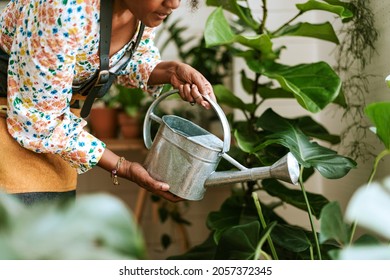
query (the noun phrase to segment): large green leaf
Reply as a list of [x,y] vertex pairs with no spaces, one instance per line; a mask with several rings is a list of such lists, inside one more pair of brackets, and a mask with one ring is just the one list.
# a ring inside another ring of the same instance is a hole
[[330,134],[326,128],[320,124],[318,123],[312,118],[308,116],[302,116],[304,117],[300,117],[290,120],[296,123],[297,127],[299,127],[305,135],[322,140],[326,141],[332,144],[338,144],[340,141],[340,137],[337,135]]
[[[302,191],[298,190],[289,189],[276,180],[268,179],[262,181],[262,185],[265,191],[272,196],[280,198],[283,201],[295,207],[304,211],[307,211],[307,206],[305,200],[303,196]],[[319,219],[321,211],[325,205],[327,205],[329,202],[323,195],[311,193],[307,193],[308,199],[310,203],[312,214]]]
[[376,128],[376,133],[385,146],[387,150],[390,150],[390,102],[379,102],[373,103],[368,105],[365,109],[365,113],[373,123]]
[[318,24],[314,24],[305,22],[299,23],[292,25],[288,25],[279,30],[273,34],[273,37],[292,36],[299,36],[315,38],[335,43],[335,44],[339,44],[338,38],[334,30],[332,25],[328,22]]
[[237,0],[207,0],[206,3],[209,6],[221,7],[222,8],[229,12],[234,14],[237,16],[250,27],[254,30],[257,31],[259,26],[259,23],[254,20],[252,14],[251,9],[243,6],[239,5]]
[[351,169],[356,167],[356,163],[352,159],[339,155],[335,151],[321,146],[315,142],[311,142],[309,138],[301,131],[293,121],[282,117],[275,113],[272,109],[268,109],[257,121],[258,126],[264,129],[273,132],[273,134],[267,136],[268,141],[258,146],[257,149],[260,150],[273,143],[277,143],[289,148],[300,164],[307,168],[312,167],[319,171],[324,178],[335,179],[345,176]]
[[353,17],[353,12],[348,9],[347,9],[345,4],[340,1],[336,0],[330,1],[325,1],[329,3],[325,3],[313,0],[309,0],[308,2],[300,4],[296,4],[297,8],[302,12],[305,12],[313,10],[321,10],[330,12],[336,14],[342,19],[350,18]]
[[338,202],[332,202],[325,206],[321,213],[321,218],[320,220],[321,224],[320,229],[321,227],[320,234],[320,242],[323,243],[329,240],[335,240],[338,244],[343,245],[348,243],[349,239],[349,235],[348,225],[344,223],[342,214],[340,206]]
[[204,35],[207,47],[215,46],[219,45],[230,44],[233,42],[235,35],[231,29],[228,22],[224,16],[222,8],[218,8],[211,13],[207,20],[205,28]]
[[204,35],[207,48],[220,45],[229,45],[234,43],[238,43],[242,45],[261,52],[262,57],[265,58],[271,59],[275,57],[275,55],[272,50],[272,42],[267,34],[263,34],[251,36],[247,35],[235,35],[230,26],[223,13],[223,9],[220,7],[211,13],[207,20]]
[[301,252],[307,250],[311,245],[311,244],[307,237],[305,233],[302,229],[295,226],[285,224],[283,225],[277,224],[271,233],[271,237],[273,242],[278,245],[290,251],[295,252]]
[[218,244],[215,257],[217,259],[222,259],[247,260],[252,259],[255,255],[257,245],[260,239],[260,221],[254,221],[247,224],[234,226],[226,230],[222,236]]
[[252,130],[248,122],[241,122],[235,125],[234,135],[237,142],[237,144],[241,150],[247,153],[252,154],[256,152],[256,148],[259,144],[259,143],[263,141],[263,137],[261,137],[259,133],[253,132],[253,128]]
[[215,231],[214,238],[217,244],[219,240],[224,231],[239,223],[243,208],[244,203],[241,196],[232,196],[226,200],[221,207],[219,211],[210,212],[207,219],[207,225],[209,229]]
[[318,63],[296,65],[291,67],[286,65],[274,64],[263,73],[270,78],[275,79],[279,82],[283,89],[292,92],[295,96],[299,104],[309,111],[314,113],[319,111],[334,100],[335,100],[340,92],[341,86],[341,81],[339,77],[327,63],[323,62],[316,62]]

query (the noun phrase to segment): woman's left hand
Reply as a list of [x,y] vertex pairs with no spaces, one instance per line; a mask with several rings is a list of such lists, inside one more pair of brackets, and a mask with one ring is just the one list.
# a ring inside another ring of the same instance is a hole
[[150,76],[148,83],[151,84],[161,84],[170,83],[174,88],[179,90],[179,93],[182,99],[193,104],[197,103],[208,109],[212,106],[202,97],[208,95],[213,101],[217,101],[210,83],[201,73],[189,65],[181,62],[166,61],[162,61],[155,67]]
[[213,101],[217,101],[211,85],[209,81],[199,72],[188,64],[178,63],[176,69],[173,73],[171,79],[171,83],[173,87],[179,90],[179,93],[182,99],[191,103],[192,104],[196,103],[201,105],[207,109],[210,109],[210,104],[202,97],[208,95]]

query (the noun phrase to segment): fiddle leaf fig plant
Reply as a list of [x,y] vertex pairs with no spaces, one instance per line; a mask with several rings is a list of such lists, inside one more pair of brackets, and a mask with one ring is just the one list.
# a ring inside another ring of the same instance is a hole
[[[353,2],[345,2],[337,0],[307,0],[295,5],[296,14],[286,19],[279,27],[271,28],[268,20],[271,12],[268,8],[268,1],[264,0],[255,1],[227,0],[206,0],[207,5],[215,8],[207,20],[204,34],[207,47],[225,46],[236,59],[245,63],[240,73],[244,98],[225,85],[219,84],[213,85],[219,103],[234,110],[228,116],[234,138],[230,153],[245,166],[250,167],[268,166],[278,160],[288,152],[292,153],[300,164],[299,189],[273,179],[243,183],[238,187],[232,189],[232,193],[221,206],[219,211],[211,212],[206,221],[211,234],[204,243],[196,246],[183,255],[169,257],[172,259],[209,258],[222,259],[330,259],[334,250],[351,237],[350,228],[343,224],[342,219],[332,219],[332,215],[338,211],[336,206],[322,195],[305,191],[305,182],[316,172],[328,179],[340,179],[357,166],[355,161],[332,150],[329,146],[340,143],[340,136],[329,133],[327,129],[311,117],[333,103],[343,107],[346,101],[343,97],[341,76],[326,61],[316,61],[294,65],[288,65],[282,61],[281,55],[288,45],[280,45],[281,39],[291,36],[307,37],[332,43],[336,46],[339,42],[337,33],[331,22],[315,23],[304,21],[303,15],[313,11],[320,13],[330,13],[346,25],[355,15],[356,7]],[[264,108],[266,99],[282,98],[294,101],[309,114],[293,118],[287,118],[268,108]],[[277,211],[285,204],[306,211],[310,225],[310,229],[288,223]],[[319,239],[319,230],[315,227],[314,219],[319,219],[322,214],[323,221],[334,222],[327,231],[324,226],[324,235]],[[234,168],[222,161],[218,169],[229,169]],[[340,236],[337,242],[329,237]],[[238,111],[244,118],[236,118]]]

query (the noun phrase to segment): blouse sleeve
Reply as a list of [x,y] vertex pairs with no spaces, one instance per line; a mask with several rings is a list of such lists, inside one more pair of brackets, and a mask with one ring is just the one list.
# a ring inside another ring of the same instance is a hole
[[126,69],[126,75],[120,75],[116,81],[120,84],[129,87],[134,87],[144,89],[149,93],[155,96],[159,94],[162,88],[162,85],[155,85],[151,86],[147,84],[149,77],[151,73],[158,63],[162,62],[161,61],[160,53],[158,49],[154,44],[155,30],[154,28],[145,27],[143,35],[139,45]]
[[44,1],[43,4],[30,5],[24,8],[15,33],[10,55],[8,77],[8,114],[7,123],[9,132],[23,147],[38,153],[49,153],[58,154],[72,165],[80,173],[84,172],[96,165],[103,153],[105,147],[103,143],[84,130],[87,121],[74,115],[70,110],[69,104],[72,96],[72,90],[71,86],[73,81],[76,55],[79,44],[83,43],[85,30],[84,21],[79,19],[87,17],[89,10],[73,1]]

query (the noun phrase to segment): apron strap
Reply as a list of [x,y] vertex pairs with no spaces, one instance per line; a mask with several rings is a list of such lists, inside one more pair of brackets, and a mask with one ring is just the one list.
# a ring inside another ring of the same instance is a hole
[[80,115],[82,118],[86,118],[89,114],[95,99],[103,96],[109,88],[115,79],[115,75],[111,75],[109,71],[109,55],[111,36],[111,30],[113,7],[113,0],[102,0],[100,10],[100,40],[99,49],[100,63],[100,67],[98,71],[97,78],[92,88],[89,92],[81,110]]

